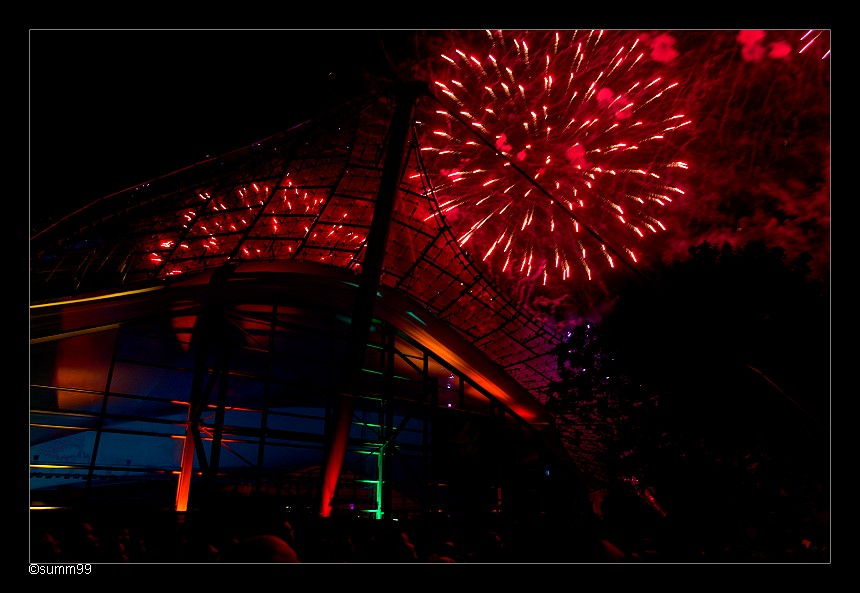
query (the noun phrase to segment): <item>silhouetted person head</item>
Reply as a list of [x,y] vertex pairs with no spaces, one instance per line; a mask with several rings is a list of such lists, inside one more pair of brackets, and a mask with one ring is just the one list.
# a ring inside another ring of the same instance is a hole
[[238,540],[228,545],[221,554],[221,562],[228,563],[299,563],[300,561],[294,549],[282,538],[272,535],[257,535]]
[[504,542],[499,533],[494,530],[489,529],[480,531],[477,535],[472,548],[472,553],[470,554],[469,561],[474,562],[502,562],[506,560],[506,550]]
[[33,560],[41,562],[59,562],[63,560],[64,556],[62,543],[58,536],[51,530],[46,530],[39,535],[34,544],[33,553]]
[[81,521],[73,524],[66,542],[65,548],[67,560],[75,562],[96,562],[104,560],[101,544],[98,536],[92,524],[86,521]]
[[376,556],[375,560],[383,562],[415,562],[419,559],[414,545],[410,540],[408,533],[398,523],[394,523],[384,526],[380,537],[377,542],[375,553]]

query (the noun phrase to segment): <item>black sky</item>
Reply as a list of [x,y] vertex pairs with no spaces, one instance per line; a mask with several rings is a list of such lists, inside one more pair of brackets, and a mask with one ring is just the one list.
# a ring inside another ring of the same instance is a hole
[[253,143],[303,120],[314,110],[332,104],[358,76],[384,69],[383,47],[394,33],[364,30],[233,31],[229,30],[36,30],[30,32],[30,201],[31,231],[100,198],[214,155]]

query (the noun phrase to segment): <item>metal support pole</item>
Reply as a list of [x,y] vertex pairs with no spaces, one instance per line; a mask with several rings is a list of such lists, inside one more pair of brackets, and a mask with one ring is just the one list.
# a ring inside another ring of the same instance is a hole
[[[209,476],[210,466],[206,458],[200,428],[201,417],[213,383],[206,387],[206,377],[208,373],[208,357],[210,344],[216,339],[223,340],[219,335],[214,319],[222,317],[223,312],[210,302],[206,302],[197,320],[192,340],[197,348],[194,367],[194,372],[189,399],[189,409],[186,424],[186,431],[175,498],[175,510],[182,512],[187,510],[192,476],[193,459],[196,453],[200,467],[204,474]],[[208,301],[222,288],[232,270],[229,266],[215,270],[210,278]],[[226,362],[222,349],[219,359],[221,363],[215,370],[216,377],[221,367],[227,372]],[[216,445],[213,440],[213,450]],[[209,483],[215,482],[210,478]]]
[[331,425],[326,432],[326,447],[322,478],[320,517],[331,516],[332,504],[345,455],[354,406],[352,388],[361,370],[372,321],[373,314],[398,187],[405,165],[415,102],[420,94],[430,94],[425,83],[406,83],[399,86],[396,96],[396,103],[391,122],[389,141],[367,243],[352,314],[349,339],[344,362],[343,389],[338,393]]
[[394,426],[393,403],[394,394],[393,389],[393,384],[395,357],[395,334],[391,328],[387,328],[384,339],[385,353],[383,399],[383,411],[382,434],[385,445],[382,451],[382,457],[381,472],[378,477],[380,487],[382,491],[381,496],[382,503],[381,514],[382,518],[390,518],[391,514],[392,490],[391,470],[392,466],[392,457],[395,448],[394,441],[397,433]]

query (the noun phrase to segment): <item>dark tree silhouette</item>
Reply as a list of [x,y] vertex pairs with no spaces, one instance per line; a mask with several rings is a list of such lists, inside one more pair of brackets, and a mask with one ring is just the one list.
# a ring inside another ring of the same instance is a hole
[[705,242],[691,250],[689,260],[667,267],[650,283],[627,288],[615,309],[603,320],[604,346],[616,353],[628,371],[655,387],[670,393],[675,407],[689,420],[696,417],[707,432],[724,433],[726,426],[745,426],[758,434],[764,429],[759,420],[768,417],[767,427],[789,439],[803,435],[822,437],[829,423],[830,311],[828,285],[810,278],[803,258],[785,263],[783,250],[754,242],[734,250],[727,244],[719,248]]
[[[573,426],[590,426],[599,446],[581,442],[582,455],[601,471],[609,491],[607,520],[631,526],[633,517],[651,515],[647,525],[673,560],[819,561],[828,553],[830,364],[829,286],[811,278],[804,257],[786,263],[783,250],[752,242],[740,248],[703,244],[691,249],[689,259],[666,266],[649,282],[626,287],[614,309],[598,323],[575,328],[558,352],[563,381],[555,389],[555,405]],[[648,504],[630,507],[637,497]],[[663,518],[655,523],[653,510]]]

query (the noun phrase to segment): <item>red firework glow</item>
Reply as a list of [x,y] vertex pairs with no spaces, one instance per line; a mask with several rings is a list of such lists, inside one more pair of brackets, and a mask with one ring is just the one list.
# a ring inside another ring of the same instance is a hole
[[664,63],[674,58],[671,36],[661,35],[647,41],[631,32],[576,31],[496,32],[466,33],[461,45],[441,54],[431,87],[442,105],[423,129],[423,151],[443,213],[457,234],[461,246],[483,262],[499,282],[514,276],[544,286],[553,282],[592,280],[600,270],[637,262],[648,236],[665,231],[664,210],[686,195],[682,184],[688,165],[679,148],[691,123],[681,107],[685,91],[667,73]]
[[[34,100],[32,156],[31,228],[36,233],[84,204],[216,154],[251,143],[316,112],[320,105],[353,94],[369,80],[416,79],[428,84],[436,98],[415,103],[421,154],[444,220],[472,259],[507,296],[560,316],[610,307],[634,269],[654,279],[660,264],[683,259],[700,243],[742,245],[753,240],[784,249],[787,260],[806,253],[817,276],[829,275],[830,215],[830,31],[803,29],[789,30],[550,31],[398,31],[314,32],[248,31],[247,44],[223,43],[218,32],[205,33],[205,43],[180,31],[148,44],[116,31],[108,44],[130,65],[121,73],[96,59],[107,42],[99,35],[62,34],[56,47],[35,42],[31,96]],[[186,264],[235,249],[236,245],[211,240],[210,233],[247,233],[234,257],[291,257],[290,246],[312,246],[315,258],[326,262],[331,247],[352,246],[364,237],[351,207],[348,220],[328,220],[317,235],[307,233],[325,195],[311,188],[298,194],[257,178],[259,189],[214,190],[189,202],[188,230],[175,245],[175,254],[187,253]],[[302,92],[226,95],[173,94],[161,112],[153,110],[160,88],[210,88],[247,78],[249,63],[267,74],[283,67],[281,50],[285,37],[303,47],[325,47],[327,58],[297,51],[290,85]],[[266,228],[247,232],[249,220],[231,216],[242,208],[273,217]],[[161,266],[157,260],[171,246],[147,242],[153,268],[182,272],[182,261]],[[59,102],[49,100],[58,80],[81,90]],[[112,96],[117,113],[138,114],[122,123],[101,108],[103,96]],[[115,93],[125,79],[150,81],[128,93]],[[215,59],[198,53],[201,45],[223,52]],[[290,171],[296,189],[304,182],[301,171]],[[133,77],[135,63],[144,70]]]

